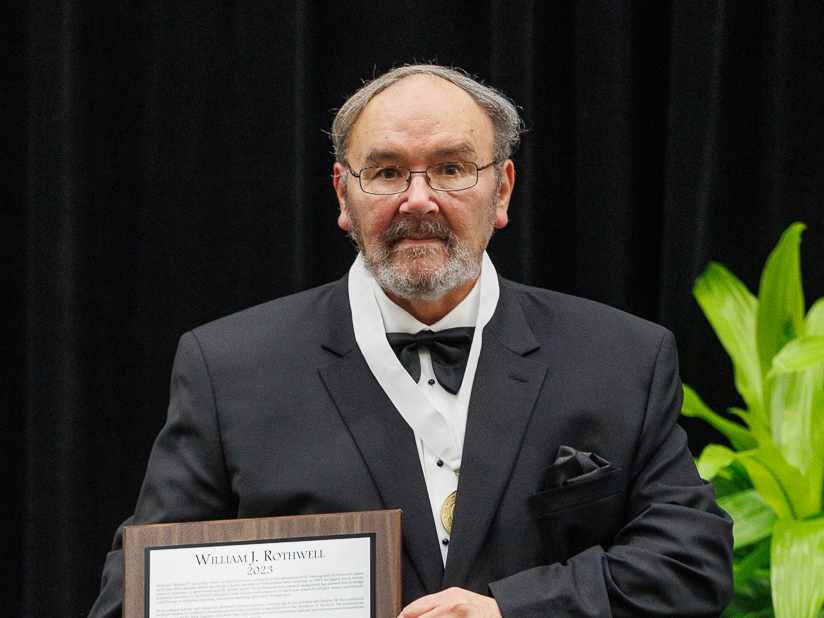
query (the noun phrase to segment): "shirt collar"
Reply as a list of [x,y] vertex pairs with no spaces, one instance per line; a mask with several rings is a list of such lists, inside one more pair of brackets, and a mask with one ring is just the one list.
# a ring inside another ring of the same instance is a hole
[[439,321],[430,326],[423,323],[392,301],[370,274],[370,283],[383,320],[385,332],[402,332],[415,333],[427,329],[435,332],[449,328],[476,325],[481,294],[480,294],[482,277],[479,277],[469,294],[451,311]]

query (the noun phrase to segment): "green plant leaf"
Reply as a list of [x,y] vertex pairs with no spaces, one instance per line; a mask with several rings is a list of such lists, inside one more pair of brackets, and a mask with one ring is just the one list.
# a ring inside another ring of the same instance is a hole
[[802,233],[806,226],[801,223],[794,223],[784,232],[778,244],[769,257],[761,277],[756,324],[756,338],[759,356],[763,373],[767,373],[771,367],[773,358],[788,341],[804,333],[804,303],[800,272],[799,251]]
[[773,532],[771,552],[771,572],[773,604],[776,618],[817,618],[824,602],[824,517],[811,520],[803,521],[782,520],[776,523]]
[[772,606],[769,565],[771,538],[765,540],[741,550],[735,550],[733,567],[735,580],[734,593],[730,603],[721,614],[721,618],[774,618]]
[[774,618],[771,594],[769,563],[771,539],[766,539],[758,543],[735,551],[733,564],[734,576],[734,593],[730,603],[720,616],[724,618]]
[[808,386],[812,391],[812,403],[810,407],[809,425],[807,430],[811,455],[806,473],[811,489],[814,493],[810,498],[817,501],[820,510],[824,513],[824,365],[805,371],[805,378],[808,382]]
[[815,302],[808,312],[805,322],[806,334],[811,335],[824,335],[824,297]]
[[708,422],[721,432],[737,450],[745,450],[757,447],[758,443],[746,428],[715,413],[704,403],[693,389],[684,384],[684,399],[682,407],[682,414],[689,417],[701,418]]
[[[748,585],[747,581],[758,572],[764,569],[769,569],[769,561],[771,546],[771,539],[765,539],[764,541],[756,545],[750,553],[740,560],[734,562],[734,576],[736,589],[741,589]],[[768,536],[772,533],[771,529]]]
[[727,408],[727,412],[736,416],[742,420],[749,427],[752,418],[751,414],[746,410],[739,408],[735,407]]
[[726,467],[719,470],[712,479],[716,499],[743,491],[748,489],[752,489],[753,485],[746,470],[737,459]]
[[[797,468],[806,477],[810,503],[816,503],[820,512],[822,501],[821,488],[824,483],[824,364],[824,298],[814,304],[804,320],[797,319],[803,311],[803,295],[800,276],[799,253],[800,236],[804,228],[803,224],[794,224],[786,231],[769,261],[762,277],[762,296],[759,302],[758,325],[758,345],[762,364],[772,353],[771,368],[763,385],[765,401],[771,413],[770,427],[773,441],[780,449],[789,464]],[[770,328],[764,327],[771,320]],[[779,351],[773,348],[782,345]]]
[[781,451],[788,464],[798,469],[806,478],[810,501],[818,504],[817,510],[809,515],[817,514],[821,507],[824,470],[824,364],[820,363],[806,370],[776,375],[771,394],[773,415],[781,415],[780,431],[773,437],[776,445]]
[[[729,407],[728,412],[739,417],[747,429],[711,411],[690,388],[686,387],[683,414],[705,419],[725,434],[740,452],[734,453],[719,445],[710,445],[696,462],[703,476],[712,479],[718,501],[734,518],[735,552],[735,591],[722,618],[824,618],[824,510],[824,361],[824,299],[819,299],[804,317],[804,302],[798,250],[805,225],[796,222],[785,231],[762,272],[758,299],[752,296],[741,282],[722,267],[712,263],[697,281],[693,293],[733,361],[736,387],[744,399],[748,411]],[[768,560],[772,560],[772,587]]]
[[750,489],[718,499],[718,505],[732,517],[733,521],[734,548],[737,549],[754,543],[770,536],[773,526],[777,519],[775,512],[754,489]]
[[727,412],[736,416],[746,423],[750,433],[758,445],[765,446],[772,445],[773,443],[769,428],[761,423],[758,418],[747,411],[736,407],[727,408]]
[[741,281],[720,264],[711,263],[697,280],[693,289],[693,294],[733,362],[736,388],[746,403],[749,410],[758,412],[763,408],[762,377],[756,342],[756,318],[759,302]]
[[809,368],[818,363],[824,361],[824,335],[807,335],[789,341],[773,359],[769,377],[773,377],[778,374],[798,371]]
[[772,360],[789,341],[804,334],[804,303],[800,272],[799,253],[802,232],[805,228],[804,224],[794,223],[782,235],[777,246],[769,256],[761,277],[756,323],[756,339],[759,360],[763,378],[762,385],[762,400],[766,409],[761,422],[770,427],[774,438],[780,433],[781,415],[770,414],[771,394],[771,381],[766,378],[772,366]]
[[[812,403],[810,409],[809,424],[799,430],[809,435],[809,449],[812,455],[807,473],[811,488],[824,487],[824,366],[820,365],[816,368],[808,370],[805,378],[808,382],[806,386],[812,393]],[[824,297],[815,302],[808,312],[805,322],[807,335],[818,336],[824,336]]]
[[780,450],[774,446],[755,449],[738,454],[737,459],[745,468],[756,490],[773,509],[780,519],[799,519],[817,515],[821,504],[812,499],[808,479],[803,476],[798,469],[787,463]]
[[709,444],[704,449],[699,457],[696,461],[696,466],[701,477],[706,480],[710,481],[723,469],[730,465],[735,459],[736,453],[730,449],[724,446],[716,444]]

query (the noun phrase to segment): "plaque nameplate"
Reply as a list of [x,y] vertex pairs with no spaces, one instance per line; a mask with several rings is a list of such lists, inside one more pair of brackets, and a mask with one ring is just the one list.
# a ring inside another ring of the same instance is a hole
[[124,618],[223,618],[276,616],[283,618],[396,618],[401,609],[400,582],[400,510],[271,518],[247,519],[124,527]]

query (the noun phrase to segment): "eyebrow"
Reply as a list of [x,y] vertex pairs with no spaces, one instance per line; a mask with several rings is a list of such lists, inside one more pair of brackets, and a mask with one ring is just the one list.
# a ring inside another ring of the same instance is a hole
[[[462,142],[437,150],[433,155],[439,158],[441,162],[445,162],[445,158],[457,155],[477,157],[476,150],[469,144]],[[396,152],[389,150],[385,150],[376,148],[370,151],[365,160],[365,164],[373,166],[385,165],[386,160],[397,160],[402,157]]]

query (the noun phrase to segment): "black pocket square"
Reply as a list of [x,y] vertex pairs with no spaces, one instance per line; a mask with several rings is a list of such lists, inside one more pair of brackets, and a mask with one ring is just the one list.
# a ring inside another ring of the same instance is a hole
[[595,453],[579,451],[569,446],[560,445],[555,461],[548,470],[544,481],[543,490],[548,490],[575,483],[592,480],[605,475],[613,470],[613,465]]

